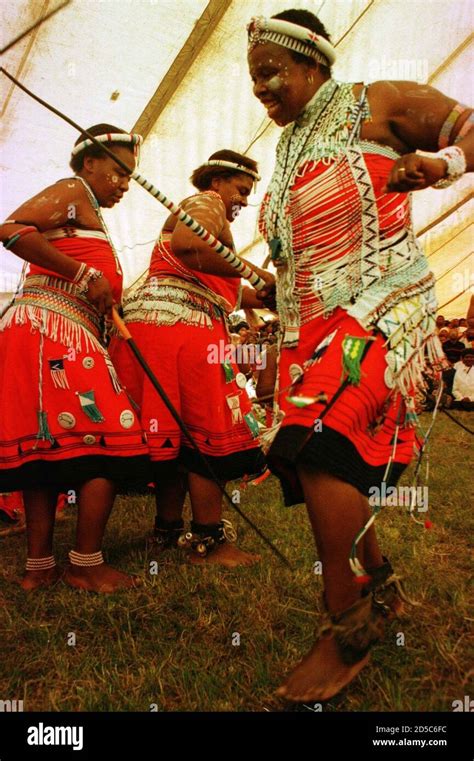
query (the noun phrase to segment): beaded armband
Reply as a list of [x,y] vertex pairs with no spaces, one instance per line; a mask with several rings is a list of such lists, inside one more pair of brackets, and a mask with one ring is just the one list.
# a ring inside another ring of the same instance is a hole
[[[29,225],[22,228],[7,239],[3,242],[3,246],[7,249],[9,249],[22,237],[29,234],[34,232],[38,232],[38,227],[31,225]],[[14,220],[6,220],[5,224],[10,223],[14,223]]]
[[451,138],[452,131],[458,119],[466,111],[470,109],[462,103],[457,103],[448,115],[440,130],[438,141],[439,148],[442,149],[448,146]]

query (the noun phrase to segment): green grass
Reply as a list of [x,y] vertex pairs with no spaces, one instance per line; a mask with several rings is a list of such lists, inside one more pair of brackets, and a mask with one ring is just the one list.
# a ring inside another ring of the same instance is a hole
[[[293,573],[282,566],[238,518],[228,515],[239,528],[239,541],[243,548],[261,552],[264,560],[256,567],[234,570],[188,566],[177,550],[164,555],[155,578],[148,573],[150,557],[143,537],[151,528],[154,512],[150,497],[119,498],[107,531],[105,550],[109,561],[125,570],[141,573],[147,581],[140,590],[99,597],[60,586],[28,596],[12,582],[22,571],[25,555],[25,536],[17,535],[0,539],[0,699],[23,699],[25,711],[148,711],[153,703],[161,711],[276,711],[284,707],[272,694],[286,672],[309,648],[318,622],[322,579],[313,573],[315,551],[304,508],[283,509],[278,482],[273,478],[243,492],[241,505],[294,564]],[[434,528],[425,531],[398,508],[388,508],[377,518],[380,543],[397,571],[405,577],[409,593],[422,605],[411,609],[407,619],[393,623],[383,644],[373,651],[372,663],[349,688],[325,707],[324,711],[452,711],[452,702],[472,693],[472,626],[474,615],[469,607],[469,583],[473,573],[468,541],[474,535],[472,509],[472,438],[441,413],[433,431],[430,458],[430,516]],[[64,562],[74,534],[74,509],[69,509],[70,518],[56,525],[56,557]],[[474,415],[457,413],[458,418],[473,429]],[[405,646],[395,644],[398,632],[405,634]],[[68,646],[68,634],[76,634],[76,646]],[[240,646],[232,646],[232,635],[240,633]],[[410,483],[407,473],[401,483]]]

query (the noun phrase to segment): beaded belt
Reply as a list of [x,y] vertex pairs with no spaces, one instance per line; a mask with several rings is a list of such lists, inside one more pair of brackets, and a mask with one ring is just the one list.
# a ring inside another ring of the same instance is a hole
[[64,280],[50,276],[36,275],[28,275],[25,280],[19,295],[14,300],[12,307],[37,307],[49,310],[77,323],[87,330],[96,338],[100,340],[102,333],[102,319],[99,313],[87,299],[77,294],[77,288],[74,284]]
[[[206,300],[218,307],[221,311],[228,312],[232,311],[232,307],[226,299],[207,288],[184,280],[183,279],[171,276],[157,278],[159,286],[172,287],[178,288],[186,291],[189,293]],[[157,277],[152,275],[150,279],[156,278]]]
[[158,325],[172,325],[178,322],[200,325],[206,324],[210,327],[212,320],[219,319],[225,314],[233,310],[231,305],[222,297],[205,288],[178,278],[170,276],[161,277],[152,275],[140,289],[135,294],[131,294],[124,304],[124,316],[128,322],[152,322]]

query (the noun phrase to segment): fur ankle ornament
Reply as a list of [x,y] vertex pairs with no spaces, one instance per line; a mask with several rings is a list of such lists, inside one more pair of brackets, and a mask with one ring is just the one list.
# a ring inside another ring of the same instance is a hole
[[392,620],[401,614],[405,603],[413,605],[418,604],[408,598],[403,588],[400,577],[395,575],[389,562],[385,559],[384,564],[378,568],[368,571],[371,579],[363,593],[361,598],[350,607],[341,613],[330,616],[320,630],[319,636],[334,636],[338,646],[343,662],[348,665],[352,665],[364,658],[369,651],[384,635],[386,623]]

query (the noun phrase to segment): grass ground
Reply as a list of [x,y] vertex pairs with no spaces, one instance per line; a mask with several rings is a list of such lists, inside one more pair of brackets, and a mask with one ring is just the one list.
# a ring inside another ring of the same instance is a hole
[[[122,569],[144,574],[146,581],[142,589],[103,597],[73,590],[60,583],[55,589],[27,596],[12,580],[21,573],[25,556],[24,534],[0,539],[0,699],[23,700],[25,711],[150,711],[235,711],[278,711],[286,707],[272,695],[286,671],[308,650],[320,618],[318,612],[322,581],[312,570],[316,558],[304,508],[283,509],[278,482],[273,477],[243,492],[241,505],[288,557],[295,568],[291,573],[276,560],[244,524],[230,516],[239,529],[239,541],[244,548],[263,553],[260,565],[236,571],[187,566],[177,550],[165,555],[156,575],[150,575],[144,536],[151,528],[154,512],[151,497],[119,498],[108,528],[105,548],[109,561]],[[346,691],[328,704],[324,711],[452,711],[452,702],[473,693],[473,613],[469,606],[469,587],[473,574],[468,538],[473,536],[472,493],[472,438],[445,416],[440,413],[431,439],[430,468],[430,518],[434,525],[430,531],[412,521],[402,508],[389,507],[377,518],[380,542],[398,572],[405,576],[409,592],[419,603],[406,620],[394,622],[384,643],[373,651],[372,663]],[[71,517],[56,526],[56,557],[64,562],[74,534],[74,510],[70,508]],[[474,429],[474,415],[456,413],[458,418]],[[401,483],[409,483],[408,472]]]

